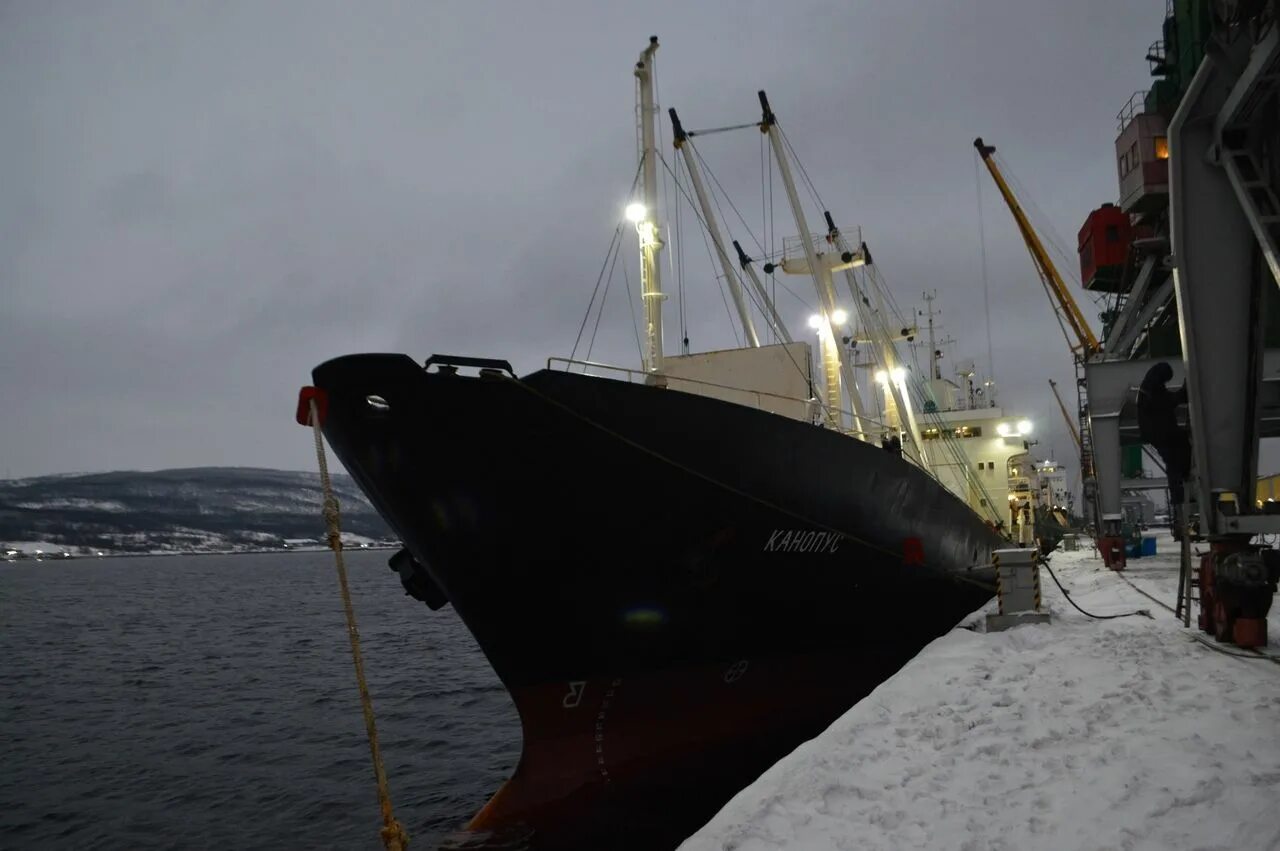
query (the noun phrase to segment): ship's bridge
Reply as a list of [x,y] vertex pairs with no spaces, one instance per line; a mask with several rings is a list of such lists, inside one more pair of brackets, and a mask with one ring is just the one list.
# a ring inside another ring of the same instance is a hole
[[1014,488],[1019,480],[1024,481],[1028,493],[1035,492],[1029,481],[1033,466],[1028,454],[1031,423],[1024,418],[1010,415],[999,406],[931,412],[921,422],[921,438],[925,441],[941,440],[946,433],[950,451],[930,451],[931,470],[946,487],[966,501],[982,516],[996,515],[1008,523],[1008,504],[1018,495]]

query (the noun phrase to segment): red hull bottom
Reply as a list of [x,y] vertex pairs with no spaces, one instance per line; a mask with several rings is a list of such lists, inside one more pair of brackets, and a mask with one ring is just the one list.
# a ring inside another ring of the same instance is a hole
[[715,668],[702,667],[625,677],[514,689],[513,696],[522,718],[524,744],[521,760],[512,776],[470,823],[469,830],[528,836],[532,847],[673,847],[708,820],[733,795],[796,746],[815,735],[899,666],[882,657],[869,654],[739,661]]

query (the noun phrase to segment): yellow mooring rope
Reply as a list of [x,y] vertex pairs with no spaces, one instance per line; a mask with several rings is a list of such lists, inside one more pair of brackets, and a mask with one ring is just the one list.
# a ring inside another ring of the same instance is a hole
[[352,654],[375,775],[379,805],[384,826],[381,830],[382,841],[387,851],[404,851],[408,845],[408,836],[394,816],[384,767],[380,752],[372,703],[364,673],[358,628],[348,586],[340,534],[340,521],[338,501],[334,495],[328,470],[316,400],[312,398],[310,402],[310,421],[313,431],[322,486],[324,494],[323,515],[327,526],[328,542],[335,555],[335,562],[345,613]]

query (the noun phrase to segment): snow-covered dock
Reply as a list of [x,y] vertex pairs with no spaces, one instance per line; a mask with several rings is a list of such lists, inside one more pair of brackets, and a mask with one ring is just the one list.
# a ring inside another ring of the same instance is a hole
[[[1044,574],[1044,595],[1054,622],[987,634],[961,627],[940,638],[815,739],[804,744],[731,800],[683,849],[1077,849],[1280,849],[1280,666],[1264,659],[1229,657],[1193,641],[1191,630],[1102,565],[1094,550],[1054,553],[1050,564],[1076,603],[1095,615],[1146,609],[1154,616],[1093,620],[1077,612]],[[1177,544],[1161,536],[1158,556],[1130,560],[1124,575],[1135,586],[1172,606],[1178,582]],[[1280,615],[1272,610],[1267,653],[1280,653]],[[965,622],[980,631],[986,608]]]

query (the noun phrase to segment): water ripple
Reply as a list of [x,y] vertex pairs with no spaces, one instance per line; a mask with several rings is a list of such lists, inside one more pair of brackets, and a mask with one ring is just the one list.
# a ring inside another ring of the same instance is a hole
[[[0,566],[0,803],[0,847],[107,849],[270,847],[379,849],[379,815],[344,621],[331,564],[322,553],[92,560]],[[461,840],[450,838],[506,777],[519,754],[519,725],[513,706],[468,633],[449,608],[435,613],[404,595],[381,553],[348,553],[347,561],[379,731],[398,815],[419,849]]]

